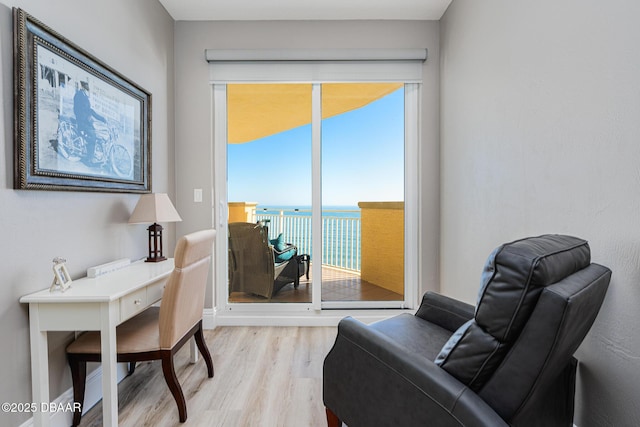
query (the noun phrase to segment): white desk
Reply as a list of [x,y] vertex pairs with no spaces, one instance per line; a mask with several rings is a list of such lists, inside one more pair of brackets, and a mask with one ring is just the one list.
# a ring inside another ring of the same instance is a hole
[[[125,268],[97,278],[83,278],[73,281],[71,287],[63,293],[58,290],[51,292],[47,289],[24,296],[19,301],[29,304],[32,381],[33,402],[39,405],[49,402],[47,331],[56,331],[97,330],[101,331],[103,412],[103,426],[118,426],[117,376],[116,371],[116,326],[161,299],[166,280],[174,267],[174,259],[156,263],[135,262]],[[35,426],[49,426],[49,414],[36,411],[34,415]]]

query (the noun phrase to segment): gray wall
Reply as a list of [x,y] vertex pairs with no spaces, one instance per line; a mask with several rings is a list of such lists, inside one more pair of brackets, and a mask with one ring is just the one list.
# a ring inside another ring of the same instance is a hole
[[474,303],[483,262],[493,248],[514,238],[545,233],[565,233],[583,237],[591,243],[593,261],[609,266],[613,271],[613,278],[602,311],[577,355],[580,360],[576,421],[577,426],[631,426],[640,424],[640,309],[640,166],[640,50],[636,47],[640,36],[640,2],[617,0],[606,2],[595,0],[542,1],[454,0],[441,22],[441,161],[442,179],[441,276],[442,292]]
[[[322,22],[180,22],[174,23],[157,1],[93,0],[90,10],[82,0],[41,0],[21,1],[0,0],[0,135],[5,143],[0,155],[0,224],[3,240],[0,255],[6,267],[0,291],[0,361],[0,401],[24,401],[31,399],[27,310],[17,302],[20,296],[50,284],[52,257],[67,256],[73,277],[83,276],[86,267],[122,257],[139,258],[145,254],[145,226],[127,226],[126,221],[137,200],[137,195],[57,192],[16,191],[12,189],[13,143],[11,6],[21,7],[153,93],[153,191],[171,193],[184,220],[176,226],[179,234],[211,226],[212,111],[205,48],[239,48],[428,47],[430,58],[425,64],[422,118],[421,182],[423,210],[420,259],[424,271],[423,289],[437,289],[441,279],[443,292],[474,303],[482,265],[489,252],[500,243],[526,235],[553,232],[576,234],[591,241],[594,261],[610,266],[615,274],[603,310],[578,355],[581,361],[576,422],[580,427],[595,425],[638,425],[640,410],[635,403],[640,381],[640,316],[636,307],[640,304],[640,235],[635,218],[640,206],[638,159],[640,155],[640,53],[632,42],[640,37],[634,18],[640,15],[640,4],[628,1],[540,1],[454,0],[442,22],[350,21]],[[71,387],[63,353],[70,334],[50,334],[52,397]],[[0,425],[20,424],[27,416],[0,414]],[[192,203],[193,188],[204,188],[205,203]],[[169,228],[171,250],[174,228]]]
[[[426,47],[429,51],[429,58],[424,66],[421,163],[423,190],[422,194],[423,220],[421,258],[425,282],[432,289],[437,289],[438,271],[437,261],[439,218],[438,200],[439,182],[438,114],[439,88],[439,23],[422,21],[300,21],[271,22],[177,22],[175,30],[176,79],[176,138],[180,147],[176,157],[178,179],[178,208],[184,220],[178,227],[178,234],[212,226],[211,198],[213,193],[211,173],[212,167],[212,119],[211,92],[208,80],[208,65],[203,57],[206,48],[361,48]],[[193,188],[204,188],[204,203],[193,203]],[[213,304],[210,290],[207,297],[207,305]]]
[[[144,225],[127,225],[128,218],[138,199],[138,195],[69,192],[13,191],[13,101],[12,6],[20,7],[64,36],[80,46],[153,94],[153,119],[152,132],[153,154],[153,190],[159,192],[169,192],[173,198],[175,190],[174,177],[173,78],[173,21],[156,0],[103,0],[87,2],[82,0],[38,0],[22,1],[0,0],[0,194],[0,257],[3,267],[0,293],[0,402],[31,402],[29,335],[27,307],[17,302],[20,296],[49,286],[52,279],[51,260],[59,255],[67,258],[70,272],[74,278],[85,276],[87,267],[125,257],[136,259],[146,255],[146,231]],[[71,386],[64,350],[72,335],[65,333],[52,333],[49,337],[51,393],[52,400]],[[0,426],[18,425],[28,418],[28,414],[0,414]],[[169,227],[169,250],[173,249],[175,228]]]

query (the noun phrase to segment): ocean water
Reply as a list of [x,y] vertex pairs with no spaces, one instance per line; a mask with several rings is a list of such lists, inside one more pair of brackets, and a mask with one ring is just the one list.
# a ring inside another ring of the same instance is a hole
[[[322,213],[322,264],[324,265],[356,271],[360,271],[360,247],[361,243],[360,226],[360,209],[356,206],[324,206]],[[257,220],[265,221],[269,229],[269,238],[273,239],[282,233],[286,242],[297,245],[299,254],[309,254],[313,260],[318,258],[313,255],[311,234],[312,226],[312,214],[310,206],[258,206],[256,210]]]
[[[311,216],[311,206],[261,206],[259,205],[256,210],[258,215],[265,214],[272,215],[279,214],[282,210],[286,215],[303,216]],[[323,216],[335,216],[349,218],[360,217],[360,208],[357,206],[323,206]]]

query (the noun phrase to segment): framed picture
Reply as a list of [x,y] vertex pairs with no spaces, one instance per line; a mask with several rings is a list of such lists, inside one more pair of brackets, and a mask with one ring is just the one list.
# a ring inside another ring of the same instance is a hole
[[50,291],[54,290],[58,285],[63,292],[68,289],[71,285],[72,280],[65,263],[57,263],[53,265],[54,276],[54,280],[51,287]]
[[91,191],[147,193],[151,191],[151,95],[146,91],[20,9],[14,8],[14,93],[15,131],[14,189]]

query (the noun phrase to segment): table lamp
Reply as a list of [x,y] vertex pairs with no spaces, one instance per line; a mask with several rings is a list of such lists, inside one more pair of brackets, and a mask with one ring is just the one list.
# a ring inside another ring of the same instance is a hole
[[159,262],[167,259],[163,254],[162,232],[163,228],[158,222],[178,222],[182,220],[178,213],[171,202],[167,194],[163,193],[142,194],[128,222],[131,223],[154,223],[148,228],[149,236],[149,254],[145,262]]

